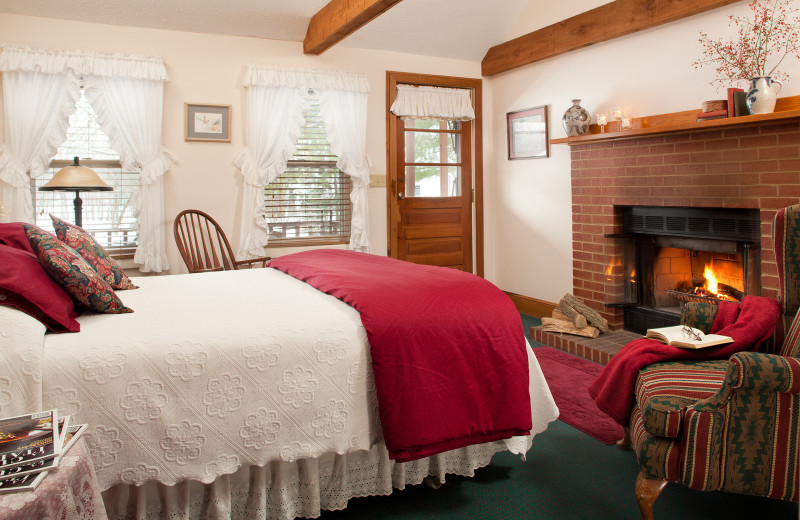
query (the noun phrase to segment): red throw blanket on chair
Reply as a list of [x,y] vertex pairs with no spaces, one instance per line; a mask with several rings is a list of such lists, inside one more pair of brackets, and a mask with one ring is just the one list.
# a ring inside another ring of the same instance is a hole
[[527,348],[520,316],[508,296],[491,283],[472,274],[452,269],[413,264],[381,256],[340,250],[314,250],[284,256],[271,260],[268,266],[278,269],[346,302],[360,312],[369,341],[384,440],[391,458],[403,462],[474,444],[528,434],[532,426],[531,417]]
[[589,388],[589,393],[599,408],[621,425],[627,426],[633,405],[636,380],[640,369],[659,362],[677,360],[725,359],[738,351],[755,350],[772,335],[780,315],[779,304],[773,299],[751,295],[745,297],[741,303],[723,301],[719,303],[720,307],[710,333],[729,336],[735,340],[731,343],[695,350],[684,349],[667,345],[655,340],[642,338],[628,343],[610,361]]

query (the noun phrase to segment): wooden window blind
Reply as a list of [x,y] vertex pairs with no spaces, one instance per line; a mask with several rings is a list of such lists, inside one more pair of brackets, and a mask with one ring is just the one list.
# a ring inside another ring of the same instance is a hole
[[350,197],[351,185],[350,177],[336,167],[337,158],[331,151],[319,109],[319,103],[314,101],[305,116],[305,124],[298,139],[296,152],[287,164],[287,170],[265,188],[269,240],[272,245],[324,244],[345,243],[350,239],[351,205]]
[[75,112],[70,118],[70,124],[65,142],[59,147],[48,171],[40,177],[31,181],[36,225],[47,230],[53,229],[50,213],[70,223],[74,223],[74,193],[54,191],[41,192],[37,189],[48,182],[60,168],[71,165],[75,156],[80,157],[80,164],[94,170],[105,182],[114,187],[113,191],[95,192],[81,192],[83,228],[93,236],[109,253],[118,258],[133,257],[137,244],[136,221],[132,199],[138,188],[139,173],[124,171],[121,166],[119,154],[111,148],[109,139],[98,124],[96,115],[83,95],[83,90]]

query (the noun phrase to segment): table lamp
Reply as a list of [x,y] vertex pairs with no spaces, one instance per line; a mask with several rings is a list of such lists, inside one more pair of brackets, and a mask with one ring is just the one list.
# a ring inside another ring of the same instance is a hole
[[75,192],[74,206],[75,220],[75,225],[82,228],[82,200],[80,197],[80,192],[85,191],[110,191],[114,188],[105,183],[96,172],[89,168],[79,164],[79,159],[76,155],[74,158],[74,164],[63,168],[57,172],[51,180],[43,186],[38,189],[41,191],[71,191]]

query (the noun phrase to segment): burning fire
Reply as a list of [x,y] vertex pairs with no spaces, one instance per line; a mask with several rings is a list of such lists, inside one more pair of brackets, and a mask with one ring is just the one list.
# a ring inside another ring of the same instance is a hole
[[712,265],[706,263],[704,271],[704,275],[705,281],[703,287],[696,287],[694,293],[703,296],[710,296],[718,299],[732,301],[740,301],[729,294],[719,292],[719,284]]
[[709,292],[713,294],[718,294],[718,284],[713,269],[710,265],[706,264],[704,272],[704,276],[705,280],[704,288]]
[[[622,262],[620,258],[613,258],[609,263],[606,268],[605,273],[607,280],[610,280],[620,269],[622,265]],[[636,284],[636,271],[634,268],[628,275],[630,284]]]

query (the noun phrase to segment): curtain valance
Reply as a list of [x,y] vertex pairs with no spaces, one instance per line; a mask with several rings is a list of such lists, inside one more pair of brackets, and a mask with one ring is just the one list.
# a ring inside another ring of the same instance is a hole
[[86,75],[106,77],[122,77],[160,81],[169,80],[166,70],[163,57],[152,57],[122,54],[112,54],[88,51],[31,48],[4,45],[0,51],[0,71],[39,71],[52,74],[59,74],[68,70],[78,75]]
[[475,119],[475,115],[471,99],[471,91],[467,89],[460,89],[425,86],[397,85],[397,97],[390,111],[402,119],[437,119],[466,121]]
[[266,67],[250,64],[248,68],[244,82],[245,87],[255,86],[301,88],[306,89],[325,89],[349,92],[358,92],[367,93],[371,90],[365,74],[350,72],[317,70],[298,68],[284,68]]

